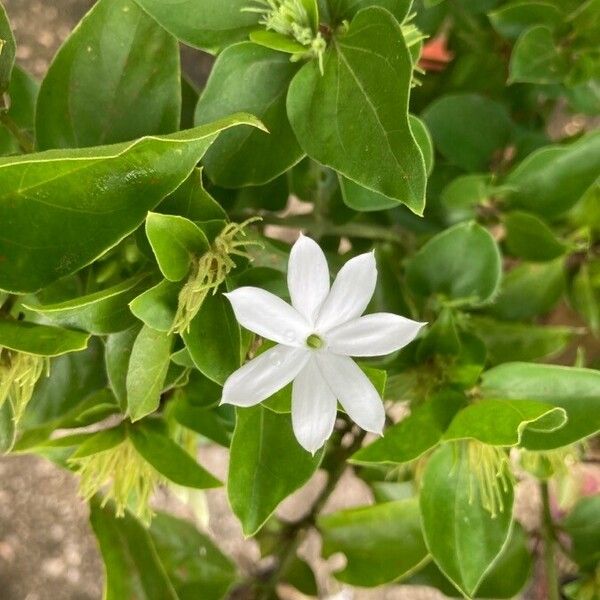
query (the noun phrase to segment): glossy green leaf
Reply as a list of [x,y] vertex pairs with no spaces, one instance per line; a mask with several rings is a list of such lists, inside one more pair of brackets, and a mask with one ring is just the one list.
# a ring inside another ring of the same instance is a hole
[[595,182],[600,170],[600,132],[591,132],[570,143],[544,147],[531,154],[510,173],[503,182],[511,191],[508,197],[513,206],[539,215],[544,218],[550,218],[565,212],[575,205]]
[[128,433],[129,437],[138,453],[161,474],[174,483],[182,486],[200,489],[219,487],[222,483],[198,464],[194,458],[159,428],[150,422],[144,422],[139,425],[131,427]]
[[5,8],[0,3],[0,94],[6,92],[9,88],[16,55],[16,43]]
[[597,565],[600,560],[600,495],[580,499],[562,523],[562,527],[570,537],[572,545],[570,554],[579,565],[585,568],[592,568]]
[[457,413],[443,436],[444,441],[453,441],[467,439],[474,439],[489,445],[502,446],[515,446],[520,444],[524,432],[528,430],[546,433],[552,432],[564,426],[567,421],[567,416],[564,409],[540,402],[528,400],[521,400],[485,399],[468,406]]
[[39,149],[89,147],[132,140],[143,136],[169,133],[178,130],[181,110],[179,51],[177,41],[163,29],[132,0],[99,0],[63,45],[55,57],[41,86],[36,111],[36,136]]
[[144,274],[130,278],[110,288],[55,304],[37,305],[29,305],[25,307],[39,314],[59,325],[83,330],[96,335],[115,333],[126,329],[135,323],[135,319],[129,309],[128,304],[139,292],[142,285],[147,278]]
[[142,326],[134,326],[126,330],[107,336],[105,344],[104,358],[108,380],[110,387],[120,404],[122,408],[126,409],[127,401],[127,395],[126,382],[130,356],[136,339]]
[[179,296],[182,284],[164,280],[141,294],[131,301],[129,306],[132,313],[146,325],[158,331],[167,332],[171,330],[177,312]]
[[104,452],[113,448],[124,442],[126,438],[126,430],[124,424],[118,426],[96,432],[86,439],[83,443],[79,444],[77,449],[73,454],[71,458],[77,459],[87,457]]
[[188,521],[163,513],[158,513],[153,519],[149,531],[161,562],[175,589],[179,600],[222,600],[236,577],[235,565],[224,555],[208,536],[200,532]]
[[430,552],[439,567],[455,586],[471,598],[507,542],[511,530],[513,499],[513,491],[511,483],[506,490],[499,489],[504,509],[494,517],[481,505],[477,483],[471,482],[466,448],[445,444],[437,450],[428,462],[423,476],[420,503],[424,537]]
[[414,409],[411,414],[395,425],[385,430],[383,437],[355,453],[349,461],[356,464],[368,464],[372,463],[389,464],[398,464],[407,463],[417,459],[429,450],[437,445],[457,412],[461,409],[465,402],[464,396],[455,392],[443,392],[434,396],[423,404]]
[[513,127],[508,113],[504,106],[495,101],[476,94],[454,94],[445,96],[433,102],[423,113],[422,118],[429,130],[436,148],[448,161],[468,171],[486,170],[495,152],[502,150],[510,141]]
[[346,556],[347,564],[343,570],[335,573],[336,578],[346,583],[363,587],[374,587],[397,580],[420,566],[428,558],[428,553],[421,530],[419,506],[416,498],[351,509],[331,514],[320,518],[318,524],[323,537],[323,555],[327,557],[337,552],[341,552]]
[[50,357],[83,350],[88,346],[89,335],[82,332],[28,322],[0,319],[0,346],[12,350],[29,354]]
[[498,366],[484,373],[481,388],[482,394],[487,397],[537,400],[563,409],[567,412],[568,421],[566,425],[550,435],[528,431],[524,433],[522,441],[524,446],[533,450],[543,450],[561,447],[590,436],[600,430],[600,373],[596,370],[550,365],[542,365],[514,362]]
[[509,254],[532,262],[552,260],[564,254],[568,248],[561,242],[546,223],[534,215],[519,211],[515,211],[508,214],[505,219],[506,235],[505,241]]
[[259,30],[255,31],[252,31],[249,36],[251,41],[255,44],[262,46],[269,49],[294,55],[295,54],[302,55],[307,52],[307,48],[292,38],[271,30]]
[[203,231],[191,221],[183,217],[149,212],[146,221],[146,234],[151,245],[160,269],[165,278],[170,281],[181,281],[188,273],[192,259],[205,253],[209,248],[209,242]]
[[257,130],[251,127],[243,127],[220,136],[204,158],[205,169],[211,180],[224,187],[236,187],[261,185],[278,177],[301,159],[303,152],[297,142],[286,113],[286,95],[290,83],[300,66],[290,61],[287,55],[246,41],[229,47],[218,57],[196,109],[195,124],[203,124],[239,111],[249,112],[261,119],[269,133]]
[[564,270],[562,258],[551,262],[543,263],[522,263],[510,271],[504,276],[500,290],[494,302],[488,311],[495,317],[507,320],[524,320],[548,313],[556,304],[562,295],[565,285]]
[[564,18],[564,16],[556,5],[545,1],[538,1],[520,0],[522,1],[512,2],[502,6],[491,12],[488,16],[495,30],[504,37],[510,40],[515,40],[524,31],[530,27],[536,25],[545,25],[550,28],[558,26]]
[[241,366],[241,334],[240,329],[230,304],[222,294],[209,294],[204,301],[200,310],[191,323],[189,330],[183,333],[183,339],[195,365],[206,377],[222,385],[230,374]]
[[178,397],[169,414],[181,425],[224,447],[230,446],[234,425],[234,420],[229,419],[233,410],[230,406],[216,407],[207,407],[194,405],[187,396]]
[[540,84],[560,83],[568,73],[568,60],[554,40],[551,29],[543,25],[536,25],[522,32],[513,48],[509,68],[509,83],[522,82]]
[[284,499],[307,482],[319,466],[324,451],[312,456],[299,445],[294,436],[289,415],[279,415],[260,406],[237,410],[237,421],[231,445],[228,484],[228,496],[232,509],[241,522],[245,536],[254,535]]
[[373,6],[378,6],[389,10],[396,18],[401,23],[409,12],[412,2],[408,0],[328,0],[332,18],[337,22],[341,22],[345,19],[351,20],[360,10]]
[[154,411],[158,408],[170,361],[171,350],[173,342],[173,337],[144,325],[137,336],[131,352],[126,380],[128,414],[133,421],[138,420]]
[[437,235],[418,251],[409,263],[407,272],[408,282],[412,290],[422,296],[442,295],[452,299],[461,299],[477,305],[489,301],[497,291],[501,275],[501,256],[496,243],[488,230],[473,222],[456,225]]
[[104,600],[122,600],[126,598],[135,598],[141,600],[180,600],[167,575],[149,533],[143,525],[128,512],[120,519],[115,518],[112,505],[102,507],[100,499],[94,497],[90,503],[90,523],[97,538],[105,569]]
[[[144,138],[135,142],[97,148],[50,152],[0,160],[0,220],[3,224],[3,234],[0,241],[0,289],[15,292],[32,292],[82,268],[137,228],[149,210],[184,181],[221,130],[243,123],[259,124],[253,117],[237,115],[213,124],[159,138]],[[31,206],[36,206],[35,223],[31,221]]]
[[[415,213],[421,214],[424,208],[426,179],[425,162],[408,122],[408,100],[412,75],[412,62],[398,23],[387,10],[376,7],[359,12],[345,34],[333,38],[324,60],[324,72],[322,76],[316,60],[306,64],[292,81],[287,100],[288,115],[301,146],[311,158],[334,169],[356,183],[406,205]],[[330,135],[332,126],[337,135]],[[385,170],[380,169],[381,164],[387,165]]]
[[477,216],[477,208],[489,198],[491,193],[491,177],[487,174],[472,174],[458,177],[452,180],[442,191],[440,195],[440,201],[445,223],[448,225],[453,225],[460,222],[474,220]]
[[566,349],[578,331],[570,327],[554,326],[544,326],[514,322],[506,322],[488,318],[473,316],[470,321],[474,332],[485,342],[491,364],[498,364],[510,361],[534,361],[558,354]]
[[165,29],[182,41],[193,46],[214,52],[235,42],[245,39],[251,31],[257,28],[258,14],[250,12],[246,12],[241,9],[249,7],[248,0],[198,0],[135,0],[138,4],[160,23]]

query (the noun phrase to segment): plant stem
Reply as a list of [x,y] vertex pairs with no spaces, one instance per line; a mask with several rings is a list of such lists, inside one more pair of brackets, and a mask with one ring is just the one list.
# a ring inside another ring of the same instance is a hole
[[0,122],[16,139],[21,149],[25,153],[31,153],[35,150],[33,142],[29,135],[19,127],[15,121],[9,116],[7,111],[0,111]]
[[[276,566],[266,581],[259,584],[261,591],[256,600],[271,600],[274,596],[275,588],[284,576],[286,571],[296,556],[296,552],[306,533],[315,523],[318,516],[346,470],[346,460],[359,449],[366,434],[363,430],[355,432],[352,443],[345,447],[338,446],[329,458],[332,459],[333,465],[328,475],[327,483],[313,504],[308,514],[301,519],[288,525],[281,534],[282,542],[276,555]],[[340,431],[338,436],[340,440],[353,429],[352,423],[347,419],[344,428]]]
[[560,600],[559,583],[555,557],[555,542],[556,536],[553,519],[551,514],[548,485],[547,481],[542,481],[540,487],[542,502],[542,521],[544,562],[548,600]]

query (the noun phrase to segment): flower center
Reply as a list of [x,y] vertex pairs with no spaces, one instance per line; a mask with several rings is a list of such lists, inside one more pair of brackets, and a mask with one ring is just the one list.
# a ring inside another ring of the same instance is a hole
[[319,349],[323,348],[324,344],[324,342],[321,337],[316,334],[312,334],[307,337],[306,342],[307,346],[312,349]]

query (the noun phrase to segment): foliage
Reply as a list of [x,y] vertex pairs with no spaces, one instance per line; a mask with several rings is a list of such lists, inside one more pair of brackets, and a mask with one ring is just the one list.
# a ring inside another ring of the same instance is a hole
[[[0,10],[0,94],[0,393],[0,447],[4,453],[35,452],[78,474],[106,568],[105,599],[174,599],[275,598],[281,582],[316,596],[315,574],[295,552],[309,528],[323,535],[323,557],[342,552],[348,564],[334,576],[349,585],[370,587],[393,583],[430,585],[455,598],[510,598],[531,582],[534,559],[543,559],[548,599],[558,600],[563,581],[556,556],[565,553],[576,567],[563,593],[576,600],[600,597],[599,497],[584,497],[577,476],[600,431],[600,189],[600,132],[567,127],[556,134],[556,118],[600,114],[600,2],[593,0],[99,0],[60,49],[41,85],[15,64],[16,46],[5,11]],[[348,257],[375,250],[379,278],[369,310],[397,313],[428,324],[411,344],[387,357],[361,360],[361,367],[385,400],[389,420],[383,438],[367,438],[340,409],[334,432],[324,449],[311,456],[293,438],[288,385],[258,407],[234,409],[220,403],[225,380],[248,359],[271,349],[269,344],[240,326],[224,293],[250,284],[289,300],[285,270],[291,245],[275,238],[273,225],[312,236],[338,271]],[[157,486],[202,490],[223,485],[201,463],[207,442],[230,450],[227,491],[234,514],[271,560],[243,578],[231,559],[192,524],[153,510],[150,500]],[[370,488],[372,504],[322,515],[326,501],[348,469]],[[277,506],[319,471],[328,481],[305,515],[291,524],[277,517]],[[526,534],[514,516],[515,491],[524,480],[535,481],[542,500],[540,530]],[[181,72],[180,43],[216,55],[209,79],[198,92]],[[551,494],[567,487],[571,498],[558,519]],[[544,540],[534,548],[528,535]]]

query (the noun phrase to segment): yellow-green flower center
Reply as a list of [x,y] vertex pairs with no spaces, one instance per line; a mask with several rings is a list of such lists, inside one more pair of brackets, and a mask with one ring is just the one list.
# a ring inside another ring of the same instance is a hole
[[323,348],[324,344],[324,342],[321,337],[320,337],[316,334],[312,334],[306,339],[306,343],[309,348],[314,349],[319,349]]

